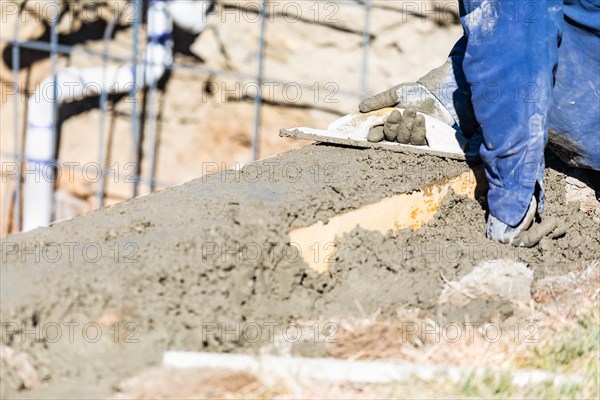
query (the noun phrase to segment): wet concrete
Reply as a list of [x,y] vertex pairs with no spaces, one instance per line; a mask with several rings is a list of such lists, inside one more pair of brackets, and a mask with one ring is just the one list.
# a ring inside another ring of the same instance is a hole
[[[219,324],[273,324],[278,327],[295,318],[310,318],[361,315],[383,309],[385,314],[398,307],[417,307],[434,314],[442,286],[441,271],[450,280],[466,275],[481,259],[502,256],[516,257],[535,269],[535,277],[579,267],[589,260],[600,258],[600,235],[592,219],[564,204],[563,176],[549,170],[548,189],[548,212],[572,225],[560,239],[545,240],[535,249],[516,249],[487,241],[484,234],[485,214],[479,202],[449,195],[437,217],[421,230],[401,230],[396,237],[357,229],[339,240],[339,248],[316,242],[315,257],[328,257],[334,262],[327,273],[320,275],[308,268],[286,234],[290,228],[305,226],[397,193],[404,193],[468,170],[464,162],[370,149],[358,149],[321,145],[313,145],[244,167],[242,171],[217,174],[42,229],[6,239],[2,244],[1,290],[2,342],[28,355],[44,384],[32,392],[18,391],[18,379],[2,367],[3,391],[15,397],[105,398],[119,381],[158,361],[165,350],[234,351],[258,347],[269,336],[261,336],[257,343],[249,343],[237,334],[226,334]],[[54,323],[63,328],[59,340],[52,339]],[[95,331],[98,326],[102,337],[95,342]],[[81,331],[87,324],[93,324],[85,334]],[[72,325],[73,341],[67,336]]]

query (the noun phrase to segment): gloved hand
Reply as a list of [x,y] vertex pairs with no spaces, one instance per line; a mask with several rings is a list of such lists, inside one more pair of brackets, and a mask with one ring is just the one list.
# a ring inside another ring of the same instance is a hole
[[381,142],[384,138],[388,141],[396,141],[403,144],[422,145],[427,145],[425,119],[423,115],[418,114],[414,108],[406,108],[403,115],[399,110],[394,110],[388,117],[384,125],[374,126],[369,132],[367,140],[371,142]]
[[405,83],[396,86],[386,91],[363,100],[359,106],[359,110],[364,113],[388,107],[398,107],[406,109],[403,114],[398,110],[393,111],[383,126],[376,126],[371,129],[367,139],[372,142],[378,142],[384,139],[388,141],[396,141],[403,144],[426,145],[425,117],[418,115],[417,111],[433,116],[451,126],[456,123],[448,111],[429,90],[419,83]]
[[558,237],[564,233],[563,231],[555,232],[558,225],[557,219],[552,218],[548,218],[539,223],[534,222],[537,212],[537,199],[533,196],[525,216],[518,226],[512,227],[499,220],[490,214],[487,221],[487,237],[494,240],[504,243],[512,244],[513,246],[530,248],[536,245],[545,237],[552,234],[552,237]]
[[452,126],[455,124],[455,120],[446,108],[436,97],[433,93],[420,83],[404,83],[396,86],[383,92],[367,98],[361,101],[359,108],[360,112],[365,113],[389,107],[398,107],[407,109],[411,108],[422,113],[430,115]]
[[464,136],[470,137],[477,131],[478,127],[470,100],[471,95],[460,66],[462,62],[463,51],[453,51],[447,61],[439,67],[432,70],[416,82],[403,83],[383,92],[365,99],[360,103],[359,110],[364,113],[390,107],[402,108],[406,110],[403,116],[399,111],[389,116],[383,127],[384,136],[381,128],[376,126],[370,134],[368,140],[377,142],[384,139],[407,144],[423,145],[427,144],[425,138],[425,119],[416,112],[431,116],[455,128],[459,128]]
[[[471,91],[463,73],[462,68],[466,46],[466,41],[463,37],[454,47],[445,63],[429,72],[414,82],[403,83],[385,91],[365,99],[360,103],[359,108],[361,112],[369,112],[388,107],[397,107],[407,109],[413,109],[418,112],[431,116],[455,128],[459,129],[465,137],[469,138],[475,134],[479,128],[471,100]],[[404,135],[399,139],[404,140]],[[395,123],[393,118],[391,124]]]

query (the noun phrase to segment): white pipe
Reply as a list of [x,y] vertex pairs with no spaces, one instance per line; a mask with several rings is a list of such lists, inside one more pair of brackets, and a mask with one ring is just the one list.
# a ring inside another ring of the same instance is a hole
[[[53,135],[54,117],[53,107],[55,102],[59,105],[68,102],[82,99],[88,96],[98,95],[103,91],[113,94],[125,93],[131,90],[133,83],[133,65],[130,63],[118,66],[113,65],[106,68],[98,67],[80,69],[70,68],[66,69],[57,74],[57,99],[53,94],[53,82],[51,77],[43,81],[34,94],[28,101],[28,124],[26,137],[25,152],[27,169],[25,175],[24,196],[23,231],[49,225],[52,219],[52,202],[55,178],[52,163],[57,154],[53,147],[54,139]],[[159,80],[172,62],[172,20],[165,0],[150,0],[148,14],[148,42],[146,46],[144,58],[145,62],[136,66],[138,75],[143,77],[143,85],[151,85]]]
[[198,0],[194,1],[186,0],[171,0],[169,3],[169,10],[173,19],[173,22],[180,28],[189,33],[198,34],[202,32],[206,25],[206,18],[208,11],[211,7],[213,2],[212,0]]
[[[119,66],[97,67],[81,69],[68,68],[57,74],[58,97],[53,99],[52,78],[45,79],[28,102],[28,124],[25,148],[26,163],[23,231],[49,225],[52,219],[52,201],[54,190],[54,174],[52,160],[56,159],[56,151],[53,147],[54,139],[54,118],[53,105],[82,99],[88,96],[98,95],[103,91],[113,94],[129,92],[133,84],[132,63]],[[195,1],[183,0],[150,0],[148,12],[148,42],[145,50],[144,63],[137,65],[137,75],[143,77],[143,85],[149,86],[157,82],[163,75],[167,67],[171,66],[173,61],[171,36],[174,22],[187,32],[198,34],[205,28],[207,12],[214,0],[199,0]]]
[[474,376],[482,378],[490,374],[508,373],[512,378],[511,383],[519,386],[551,382],[555,386],[579,384],[584,380],[581,376],[556,374],[541,370],[490,370],[475,368],[445,367],[396,361],[361,361],[327,358],[313,358],[266,356],[255,357],[250,355],[173,351],[168,351],[163,354],[162,366],[174,368],[212,368],[225,369],[267,376],[291,376],[309,381],[317,380],[338,383],[342,382],[382,384],[418,379],[427,382],[434,381],[441,378],[456,382]]

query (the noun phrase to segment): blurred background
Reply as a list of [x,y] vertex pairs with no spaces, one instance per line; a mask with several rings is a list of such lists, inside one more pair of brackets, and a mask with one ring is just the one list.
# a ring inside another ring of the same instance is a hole
[[1,0],[0,78],[2,82],[0,112],[2,179],[0,189],[1,236],[82,214],[94,209],[185,182],[222,169],[236,169],[248,163],[308,144],[278,137],[279,129],[294,126],[326,127],[335,118],[356,111],[360,99],[406,81],[413,81],[443,62],[461,32],[457,1],[341,0],[337,1],[121,0]]

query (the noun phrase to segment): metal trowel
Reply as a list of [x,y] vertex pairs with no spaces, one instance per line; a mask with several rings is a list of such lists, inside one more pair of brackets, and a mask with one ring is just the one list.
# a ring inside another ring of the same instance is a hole
[[380,148],[393,151],[435,155],[440,157],[461,160],[479,160],[480,135],[470,139],[464,136],[460,131],[429,115],[417,112],[425,117],[427,145],[421,146],[384,141],[376,143],[367,141],[367,136],[371,127],[383,124],[391,113],[396,109],[404,112],[402,108],[386,108],[367,113],[349,114],[335,121],[325,130],[303,127],[284,129],[280,130],[280,136],[364,148]]

